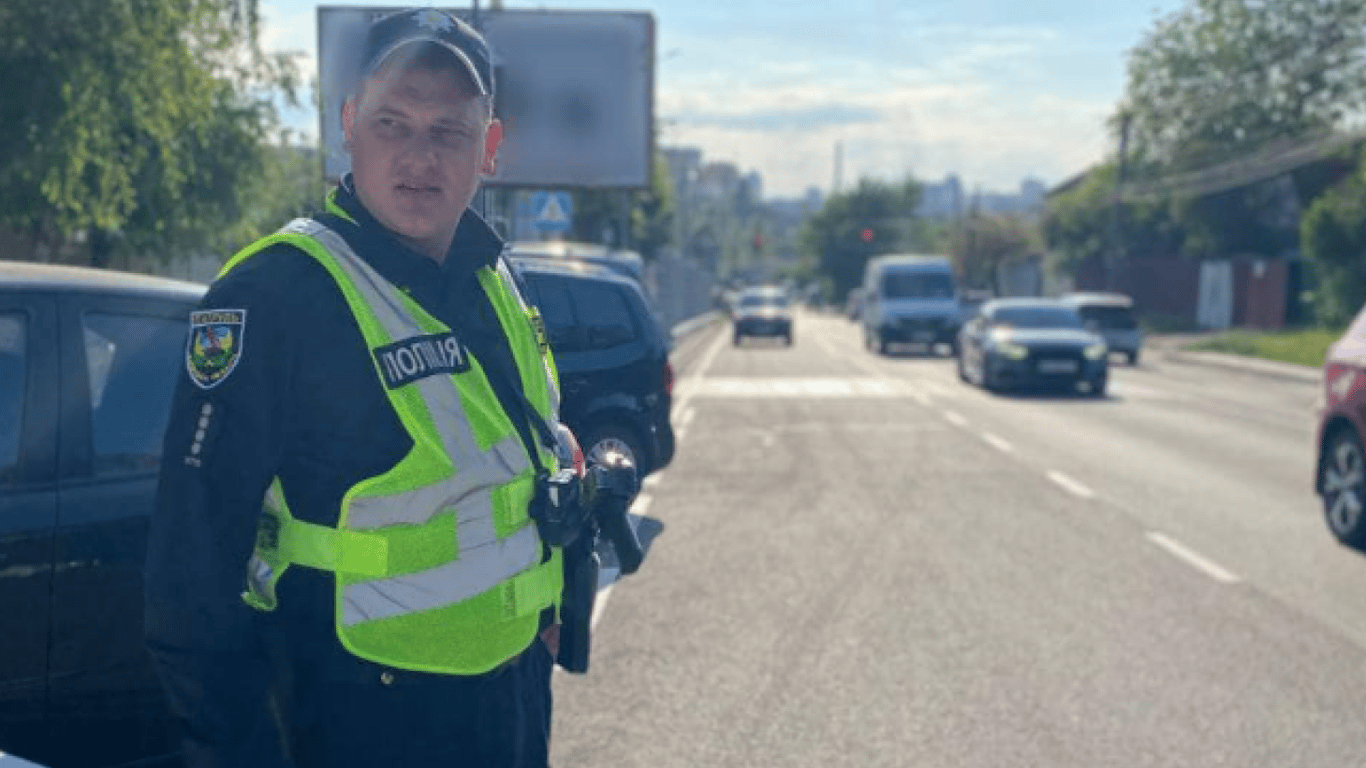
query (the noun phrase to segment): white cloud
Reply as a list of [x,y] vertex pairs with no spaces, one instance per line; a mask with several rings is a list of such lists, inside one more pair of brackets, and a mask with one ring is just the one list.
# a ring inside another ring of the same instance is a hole
[[1054,30],[1036,28],[973,28],[957,25],[922,28],[914,35],[921,44],[915,54],[893,62],[872,57],[766,60],[760,46],[738,41],[727,49],[753,51],[750,64],[728,80],[713,67],[664,79],[658,93],[659,113],[672,119],[662,141],[701,147],[709,158],[727,160],[760,172],[771,195],[795,195],[811,185],[829,188],[833,180],[835,144],[843,142],[843,182],[849,185],[861,176],[898,179],[910,172],[927,179],[957,171],[967,182],[991,189],[1014,189],[1026,175],[1056,182],[1103,155],[1107,142],[1103,121],[1112,106],[1107,98],[1058,97],[1067,81],[1040,77],[1041,60],[1066,44]]

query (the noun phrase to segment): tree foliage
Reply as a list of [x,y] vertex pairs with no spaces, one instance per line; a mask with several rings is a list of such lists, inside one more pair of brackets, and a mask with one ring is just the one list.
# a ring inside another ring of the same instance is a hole
[[1253,150],[1331,128],[1366,105],[1366,0],[1195,0],[1161,20],[1134,51],[1130,59],[1126,109],[1133,119],[1135,154],[1142,162],[1156,165],[1167,171],[1190,169],[1241,156]]
[[[852,191],[832,195],[820,210],[808,219],[800,237],[802,251],[816,266],[816,271],[827,279],[836,297],[843,296],[861,282],[865,265],[872,256],[894,253],[906,248],[917,232],[913,213],[920,199],[920,185],[910,178],[898,185],[864,179]],[[865,229],[870,237],[864,238]]]
[[[593,243],[608,242],[619,246],[624,204],[630,223],[630,246],[648,260],[656,257],[660,249],[669,243],[673,236],[673,221],[675,206],[667,162],[662,153],[656,152],[650,178],[651,185],[648,189],[625,192],[618,190],[590,189],[577,190],[573,194],[573,220],[570,235],[572,239]],[[623,203],[623,194],[628,198]]]
[[1315,310],[1318,321],[1330,327],[1345,326],[1366,301],[1366,162],[1356,173],[1320,196],[1306,212],[1301,221],[1301,250],[1314,265],[1318,283],[1315,293]]
[[1021,216],[972,211],[950,236],[948,249],[959,277],[967,286],[975,288],[990,288],[999,295],[1000,287],[997,283],[1000,267],[1021,263],[1025,258],[1040,253],[1042,240],[1037,224]]
[[50,3],[0,0],[0,68],[11,82],[0,105],[0,224],[41,241],[63,243],[82,231],[90,234],[92,264],[105,265],[114,246],[165,253],[218,246],[249,205],[246,195],[271,159],[264,141],[277,126],[272,99],[281,92],[293,99],[296,75],[290,57],[259,52],[257,0],[66,0]]
[[1130,257],[1172,255],[1182,248],[1185,229],[1169,198],[1152,198],[1127,202],[1122,206],[1118,223],[1113,218],[1113,200],[1117,167],[1111,162],[1093,169],[1079,184],[1051,198],[1047,203],[1041,225],[1043,242],[1054,257],[1053,266],[1064,274],[1075,275],[1078,267],[1087,259],[1102,259],[1119,244]]

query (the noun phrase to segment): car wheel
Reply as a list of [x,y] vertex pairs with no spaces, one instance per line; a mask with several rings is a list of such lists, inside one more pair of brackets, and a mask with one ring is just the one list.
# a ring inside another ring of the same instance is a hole
[[613,451],[623,454],[635,464],[638,478],[642,478],[654,469],[649,464],[649,460],[643,448],[643,444],[633,429],[614,423],[605,423],[590,429],[582,443],[586,463],[590,465],[600,463],[606,452]]
[[792,346],[794,342],[794,337],[792,333],[789,333],[784,336],[784,341],[786,346]]
[[733,337],[733,346],[737,347],[741,346],[742,340],[742,336],[739,334],[735,334]]
[[1320,463],[1322,498],[1326,521],[1330,530],[1340,543],[1358,549],[1366,548],[1366,516],[1362,507],[1366,499],[1366,456],[1356,432],[1348,427],[1337,431],[1330,440]]
[[1138,362],[1139,358],[1139,351],[1132,351],[1127,353],[1127,359],[1128,365],[1132,366],[1136,366]]
[[891,351],[891,343],[880,337],[876,338],[876,347],[878,353],[885,356],[890,355]]
[[1089,393],[1092,397],[1101,398],[1105,397],[1107,388],[1108,378],[1101,378],[1089,382]]
[[960,380],[961,381],[966,383],[970,381],[965,368],[963,359],[960,354],[956,359],[957,374]]

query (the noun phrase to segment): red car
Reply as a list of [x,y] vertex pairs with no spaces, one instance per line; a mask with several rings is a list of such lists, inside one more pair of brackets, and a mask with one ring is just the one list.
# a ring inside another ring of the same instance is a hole
[[1324,401],[1319,429],[1316,490],[1321,497],[1329,530],[1343,544],[1366,552],[1366,454],[1363,450],[1363,437],[1366,433],[1366,309],[1362,309],[1342,337],[1328,349],[1324,371]]

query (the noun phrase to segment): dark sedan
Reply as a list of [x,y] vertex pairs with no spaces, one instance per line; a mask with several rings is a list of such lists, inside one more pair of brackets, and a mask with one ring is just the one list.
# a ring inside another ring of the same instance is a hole
[[145,541],[177,373],[185,364],[187,317],[205,291],[203,286],[109,271],[0,261],[0,576],[0,611],[6,619],[0,638],[0,766],[10,766],[12,754],[52,768],[177,765],[169,710],[144,645],[142,624]]
[[1022,387],[1084,388],[1093,396],[1104,396],[1108,378],[1107,347],[1101,337],[1085,329],[1076,310],[1057,301],[1042,299],[1001,299],[987,302],[960,333],[958,367],[960,379],[994,391]]

